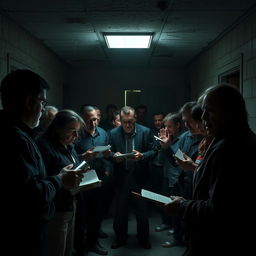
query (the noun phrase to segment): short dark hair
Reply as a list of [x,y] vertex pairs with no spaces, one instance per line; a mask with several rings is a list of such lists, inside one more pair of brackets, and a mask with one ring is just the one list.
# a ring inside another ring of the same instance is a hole
[[157,115],[162,115],[164,117],[165,116],[164,112],[160,111],[156,112],[154,112],[153,115],[153,117]]
[[92,112],[94,110],[96,110],[95,106],[87,104],[85,104],[81,106],[80,111],[80,115],[82,116],[87,113]]
[[113,119],[111,120],[115,120],[116,119],[119,114],[120,116],[120,111],[118,110],[114,112],[113,113]]
[[147,111],[147,106],[142,104],[138,105],[135,109],[136,112],[138,109],[143,109]]
[[116,109],[117,110],[118,109],[116,105],[114,104],[108,104],[106,107],[105,111],[108,112],[109,109]]
[[4,109],[20,109],[24,106],[26,98],[30,95],[37,96],[44,89],[48,90],[49,86],[47,82],[40,76],[36,73],[32,71],[24,69],[20,69],[12,72],[5,76],[1,83],[1,87],[0,89],[1,95],[2,105]]

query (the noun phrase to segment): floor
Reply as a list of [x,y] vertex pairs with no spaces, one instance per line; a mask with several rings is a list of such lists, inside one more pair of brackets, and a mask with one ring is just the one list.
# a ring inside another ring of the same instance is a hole
[[[151,208],[150,221],[150,239],[152,247],[151,249],[147,250],[139,247],[136,237],[136,222],[135,218],[131,213],[129,220],[129,236],[127,240],[127,244],[125,247],[121,247],[117,249],[111,249],[111,245],[115,237],[113,232],[112,225],[113,219],[109,217],[104,220],[102,224],[102,229],[110,236],[106,239],[100,239],[100,243],[108,250],[108,256],[168,256],[181,256],[186,248],[182,247],[164,248],[160,245],[165,241],[169,241],[167,240],[171,237],[167,235],[167,231],[155,232],[154,228],[160,224],[160,218],[158,212]],[[88,256],[95,256],[98,255],[94,253],[89,251]]]

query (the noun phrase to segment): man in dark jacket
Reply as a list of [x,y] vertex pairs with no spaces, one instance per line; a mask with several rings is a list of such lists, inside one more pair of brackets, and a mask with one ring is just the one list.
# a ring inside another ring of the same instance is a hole
[[[149,159],[156,154],[152,147],[152,135],[149,128],[136,124],[135,111],[133,108],[127,106],[122,108],[120,113],[121,121],[121,126],[110,131],[110,141],[112,148],[114,163],[114,180],[116,192],[116,200],[114,222],[114,230],[116,234],[116,240],[113,242],[112,247],[114,249],[119,247],[125,245],[128,231],[128,222],[129,202],[133,201],[137,222],[137,235],[140,244],[143,248],[150,249],[149,234],[149,226],[147,212],[146,202],[132,197],[131,191],[140,192],[142,188],[146,183],[149,178]],[[133,153],[128,157],[121,157],[122,153]]]
[[202,161],[194,172],[193,185],[193,195],[191,201],[180,197],[173,197],[173,201],[165,206],[166,210],[172,215],[178,215],[182,217],[186,224],[189,234],[189,242],[187,251],[184,255],[195,256],[205,255],[209,256],[218,255],[250,255],[254,245],[250,238],[249,232],[252,227],[255,227],[255,211],[252,203],[255,199],[254,192],[255,180],[252,176],[255,168],[256,136],[250,129],[248,125],[246,109],[244,99],[237,89],[228,85],[221,85],[211,88],[206,91],[203,97],[203,113],[202,118],[207,130],[208,135],[215,137],[213,141],[208,148]]
[[46,90],[48,86],[45,80],[41,78],[38,74],[28,70],[17,70],[7,75],[3,80],[1,84],[1,97],[3,109],[0,113],[0,137],[2,152],[0,155],[1,167],[1,177],[2,181],[1,190],[2,199],[1,203],[3,207],[2,214],[2,219],[4,223],[1,227],[1,231],[4,235],[2,239],[2,249],[6,255],[31,255],[35,256],[48,255],[45,251],[46,246],[44,242],[44,233],[47,221],[54,215],[54,199],[62,186],[68,189],[79,185],[82,177],[80,174],[70,170],[71,166],[65,166],[57,176],[46,177],[45,167],[39,150],[34,142],[32,129],[38,125],[39,119],[46,104]]

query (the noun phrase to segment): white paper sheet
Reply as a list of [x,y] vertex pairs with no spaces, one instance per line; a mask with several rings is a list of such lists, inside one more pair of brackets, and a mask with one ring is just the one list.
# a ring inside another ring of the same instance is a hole
[[183,155],[183,153],[179,148],[175,154],[175,157],[179,159],[184,161],[185,159]]
[[144,189],[142,189],[141,192],[141,196],[152,200],[155,201],[160,202],[165,204],[168,203],[172,202],[172,199],[168,197],[152,192]]

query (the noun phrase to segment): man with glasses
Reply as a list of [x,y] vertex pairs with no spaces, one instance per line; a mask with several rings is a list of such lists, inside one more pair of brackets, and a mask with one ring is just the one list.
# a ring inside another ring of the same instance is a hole
[[3,109],[0,112],[1,127],[0,125],[0,136],[1,146],[3,150],[0,156],[1,168],[2,172],[1,176],[2,182],[1,188],[2,202],[2,217],[5,223],[1,228],[4,235],[2,242],[2,249],[9,255],[27,255],[40,256],[47,255],[44,235],[47,222],[53,216],[55,208],[53,201],[62,187],[68,189],[77,187],[82,179],[82,174],[72,171],[70,165],[63,168],[57,176],[46,177],[45,166],[41,154],[33,139],[33,128],[37,126],[42,113],[46,104],[46,91],[49,87],[45,80],[35,73],[28,70],[16,70],[5,77],[2,81],[0,90]]
[[[81,132],[76,144],[76,149],[79,154],[81,154],[88,163],[96,172],[100,180],[102,180],[102,186],[92,190],[82,191],[82,200],[78,201],[77,220],[77,227],[86,234],[86,250],[101,255],[107,255],[108,251],[100,244],[99,237],[102,232],[100,228],[103,219],[106,212],[107,204],[111,202],[108,197],[108,187],[111,182],[111,177],[112,167],[111,162],[107,160],[110,154],[110,149],[98,154],[92,150],[96,146],[105,146],[109,144],[109,138],[107,132],[98,126],[98,119],[97,110],[94,106],[86,105],[81,108],[81,115],[85,123],[85,127]],[[83,249],[83,241],[77,236],[78,240],[76,244],[79,251]],[[85,212],[82,214],[84,204]]]
[[[112,245],[112,250],[125,245],[128,233],[128,215],[130,202],[134,203],[133,204],[137,221],[137,236],[139,240],[140,246],[146,249],[150,249],[151,247],[149,240],[149,224],[147,210],[147,202],[133,197],[131,193],[133,191],[140,193],[142,188],[146,183],[149,178],[149,168],[148,163],[150,158],[154,156],[156,152],[152,148],[152,135],[150,129],[136,123],[135,110],[131,107],[125,105],[120,112],[121,126],[115,128],[110,131],[110,142],[112,146],[112,155],[114,163],[114,181],[116,193],[116,200],[114,221],[113,225],[116,235],[116,239]],[[125,153],[133,153],[128,157],[121,157]]]

